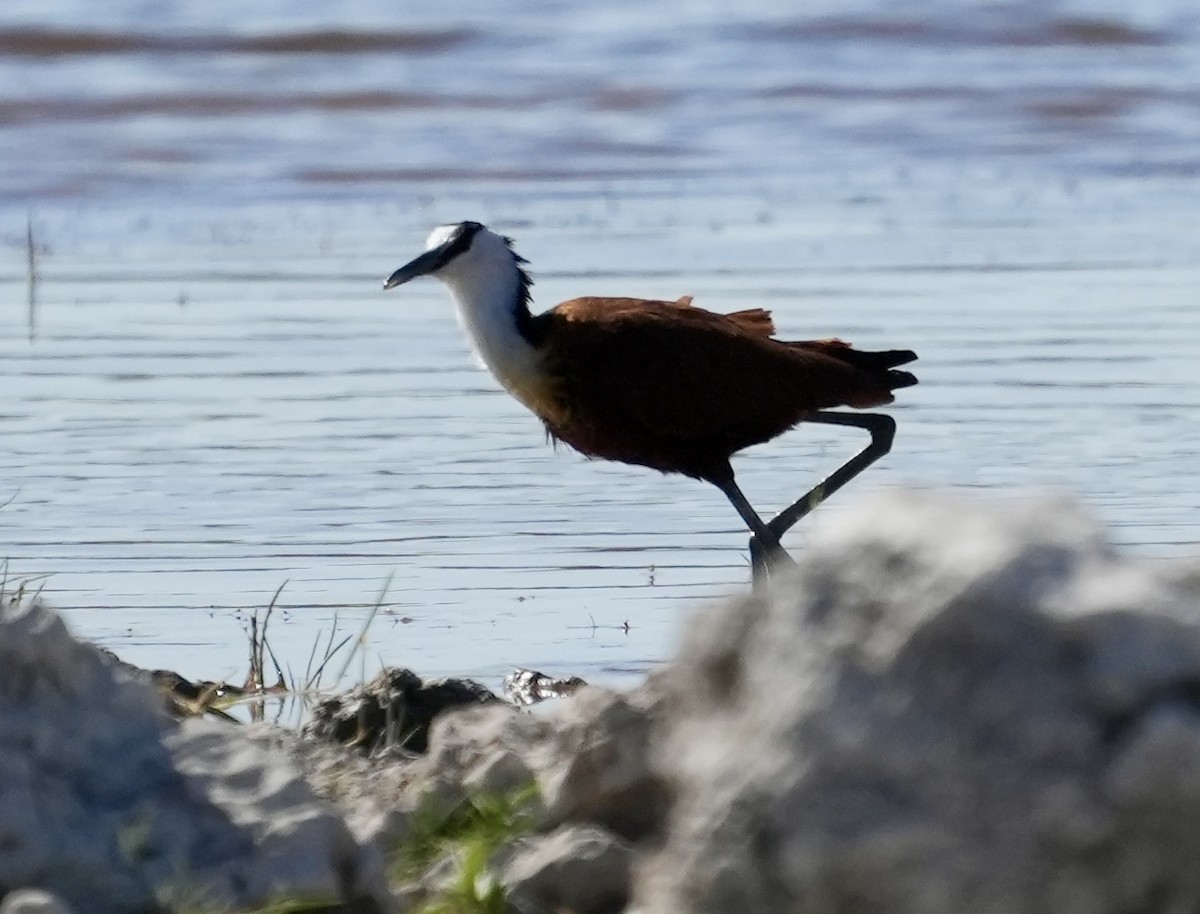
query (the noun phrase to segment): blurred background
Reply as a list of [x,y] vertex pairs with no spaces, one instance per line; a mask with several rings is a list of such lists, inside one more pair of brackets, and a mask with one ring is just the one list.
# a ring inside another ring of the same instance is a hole
[[[334,6],[275,0],[255,4],[6,0],[0,8],[0,546],[7,590],[39,587],[79,631],[135,662],[214,678],[244,671],[246,614],[280,596],[271,640],[283,660],[300,668],[317,636],[356,630],[378,600],[364,660],[497,680],[516,664],[600,680],[636,679],[668,655],[688,607],[744,588],[746,535],[721,495],[705,485],[583,459],[545,446],[540,426],[472,364],[443,289],[430,281],[383,295],[381,278],[417,252],[433,224],[475,218],[510,234],[534,268],[538,308],[578,294],[690,295],[713,310],[768,306],[786,338],[840,336],[860,346],[917,349],[922,386],[901,393],[896,451],[821,511],[828,514],[877,486],[946,486],[992,494],[1065,491],[1085,500],[1124,546],[1158,556],[1190,552],[1197,538],[1200,197],[1200,16],[1190,2],[751,3],[507,0],[437,6],[361,0]],[[738,473],[763,511],[783,506],[861,445],[846,431],[804,428],[742,458]],[[810,524],[787,542],[801,553]]]

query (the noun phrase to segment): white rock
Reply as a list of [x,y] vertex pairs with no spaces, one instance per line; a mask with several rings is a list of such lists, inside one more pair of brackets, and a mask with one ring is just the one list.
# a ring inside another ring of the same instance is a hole
[[515,751],[508,748],[495,748],[484,752],[480,759],[466,771],[463,782],[470,792],[496,795],[510,795],[528,787],[534,780],[533,774],[528,766]]
[[513,854],[504,867],[501,879],[506,888],[509,905],[519,914],[554,914],[561,911],[570,911],[579,914],[619,914],[628,901],[632,850],[612,834],[596,826],[578,825],[564,827],[551,834],[532,839]]
[[881,914],[1028,914],[1118,914],[1132,910],[1200,910],[1200,603],[1196,577],[1118,556],[1091,519],[1061,500],[988,505],[923,494],[894,494],[870,499],[814,528],[798,571],[768,598],[712,611],[690,629],[683,656],[664,677],[669,695],[656,764],[678,792],[665,847],[639,882],[636,904],[648,914],[802,910],[809,914],[872,911]]
[[525,771],[537,782],[549,826],[570,822],[595,822],[635,841],[659,829],[667,806],[663,784],[649,765],[650,716],[645,709],[636,706],[619,693],[587,686],[575,694],[541,707],[534,715],[493,707],[447,712],[433,723],[428,756],[418,765],[418,776],[438,796],[455,794],[451,785],[461,785],[465,795],[469,787],[517,788]]
[[598,688],[588,687],[557,703],[549,712],[550,731],[531,756],[551,822],[595,822],[635,841],[658,831],[666,814],[667,798],[664,785],[650,764],[650,717],[621,694]]
[[39,884],[88,914],[145,910],[158,902],[249,907],[283,895],[347,901],[357,897],[378,908],[388,903],[378,855],[357,845],[339,817],[315,795],[286,756],[269,745],[269,738],[217,721],[188,720],[180,725],[162,713],[160,697],[69,635],[59,618],[44,608],[30,605],[0,609],[0,869],[0,886]]

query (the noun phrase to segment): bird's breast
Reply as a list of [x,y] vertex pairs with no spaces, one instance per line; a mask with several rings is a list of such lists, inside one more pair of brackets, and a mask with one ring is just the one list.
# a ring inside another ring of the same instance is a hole
[[526,407],[548,424],[557,426],[567,424],[569,420],[569,411],[563,401],[558,385],[551,378],[538,374],[521,374],[498,378],[503,386]]

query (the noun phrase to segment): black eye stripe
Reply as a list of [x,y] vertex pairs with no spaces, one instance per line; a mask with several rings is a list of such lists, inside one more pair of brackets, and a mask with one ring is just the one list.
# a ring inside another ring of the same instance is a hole
[[484,228],[480,223],[468,221],[461,223],[445,247],[442,262],[445,263],[469,249],[474,236]]

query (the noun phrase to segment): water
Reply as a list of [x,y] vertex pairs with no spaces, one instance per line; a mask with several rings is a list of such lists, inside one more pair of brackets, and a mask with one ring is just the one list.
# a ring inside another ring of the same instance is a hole
[[[577,294],[693,295],[703,307],[772,307],[783,337],[841,336],[863,347],[915,347],[922,386],[902,392],[896,450],[853,489],[908,484],[1001,493],[1062,489],[1082,496],[1129,547],[1154,555],[1189,552],[1196,540],[1200,322],[1194,299],[1200,272],[1200,30],[1188,4],[938,4],[911,15],[886,4],[810,5],[803,15],[766,6],[504,3],[407,13],[367,0],[329,12],[286,0],[254,7],[15,2],[0,10],[0,489],[0,550],[10,581],[35,578],[76,629],[137,662],[212,677],[245,672],[244,619],[283,586],[270,638],[282,661],[302,670],[318,633],[355,631],[383,593],[360,670],[387,662],[495,681],[516,664],[603,680],[635,678],[668,655],[689,607],[745,587],[745,535],[723,497],[705,485],[552,451],[535,421],[473,366],[442,287],[429,281],[382,294],[381,278],[417,251],[430,225],[472,217],[508,231],[534,265],[540,307]],[[755,503],[778,508],[860,445],[849,431],[802,429],[739,459],[739,477]],[[24,230],[31,213],[38,247],[37,303],[30,327]]]

